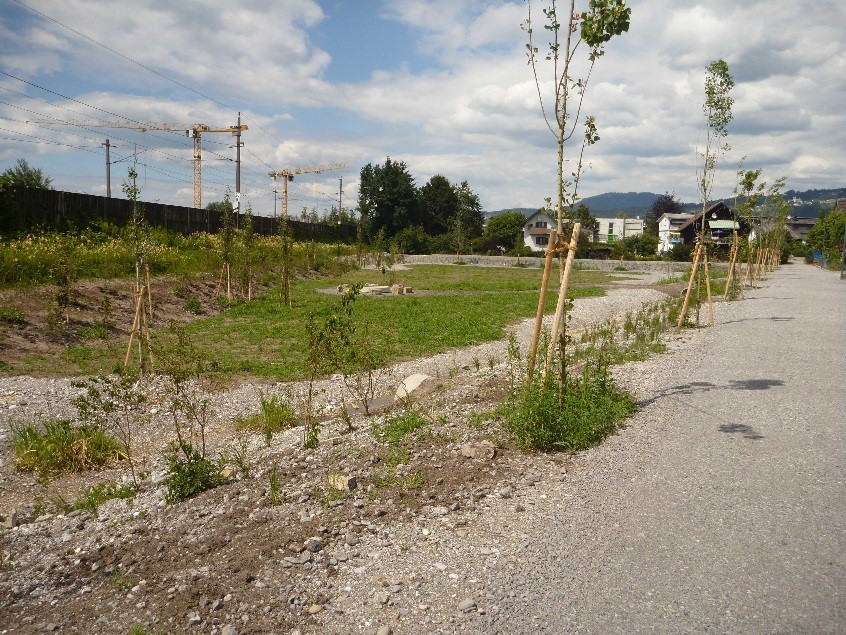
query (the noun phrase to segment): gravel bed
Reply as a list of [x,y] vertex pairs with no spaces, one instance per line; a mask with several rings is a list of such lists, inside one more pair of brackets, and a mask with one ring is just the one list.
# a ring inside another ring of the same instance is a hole
[[[128,615],[140,623],[156,622],[157,603],[186,604],[163,625],[167,632],[259,633],[276,622],[292,633],[435,633],[480,632],[504,599],[487,593],[490,574],[519,563],[531,528],[540,528],[574,500],[568,480],[573,471],[608,469],[606,450],[592,450],[574,457],[488,452],[491,431],[466,429],[467,416],[495,405],[477,397],[507,374],[505,341],[497,341],[392,365],[381,380],[391,391],[406,376],[421,372],[439,379],[445,388],[428,407],[433,417],[442,415],[454,440],[430,455],[433,461],[469,466],[469,481],[455,486],[450,498],[374,503],[359,490],[339,507],[322,505],[312,492],[328,465],[352,475],[369,461],[372,419],[356,414],[357,431],[341,440],[349,454],[336,458],[336,431],[327,425],[319,451],[302,452],[300,430],[278,435],[268,449],[256,438],[249,443],[258,474],[179,505],[165,506],[162,484],[165,466],[157,443],[142,450],[139,460],[151,473],[150,482],[131,503],[112,501],[102,505],[96,518],[80,511],[67,516],[46,514],[7,531],[0,545],[6,555],[0,591],[18,598],[9,605],[0,600],[0,634],[68,630],[62,623],[95,608],[100,614],[95,632],[125,633]],[[5,415],[0,430],[0,517],[26,517],[36,490],[22,486],[11,468],[7,436],[10,423],[73,415],[72,400],[79,392],[68,379],[0,378],[0,411]],[[236,442],[231,421],[258,411],[258,393],[277,394],[296,403],[305,397],[306,383],[243,385],[210,393],[209,444],[220,451]],[[667,295],[651,289],[611,289],[605,297],[576,300],[570,327],[577,329],[637,310],[645,303],[663,300]],[[185,560],[156,579],[131,580],[135,586],[113,600],[103,594],[114,582],[83,582],[62,590],[74,576],[87,580],[106,570],[111,577],[143,568],[146,548],[163,558],[172,547]],[[287,506],[267,508],[254,480],[266,476],[270,464],[295,466],[303,481],[286,484]],[[654,372],[677,358],[670,356],[617,369],[620,382],[637,394],[650,394]],[[170,426],[164,396],[155,385],[151,391],[149,437],[166,437]],[[318,382],[318,410],[328,416],[344,401],[340,376]],[[524,320],[511,328],[524,349],[528,344],[534,320]],[[321,544],[312,544],[286,532],[291,526],[314,532]],[[254,572],[242,579],[241,566],[230,564],[221,578],[214,575],[221,561],[239,562]],[[608,443],[618,449],[640,425],[636,422]],[[688,347],[694,332],[670,342],[671,348]],[[54,616],[48,608],[64,602],[75,608]],[[268,557],[284,566],[285,578],[269,567]],[[286,610],[274,608],[280,594],[288,598]],[[18,625],[12,630],[3,630],[3,622]]]

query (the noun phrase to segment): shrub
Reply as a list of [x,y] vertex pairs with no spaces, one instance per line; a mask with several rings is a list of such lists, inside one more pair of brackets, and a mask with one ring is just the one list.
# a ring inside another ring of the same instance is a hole
[[196,315],[200,314],[202,312],[202,308],[199,299],[195,296],[191,296],[186,299],[184,306],[186,310]]
[[12,444],[16,457],[16,465],[19,470],[46,473],[70,471],[79,471],[96,467],[101,467],[124,457],[118,442],[99,427],[90,425],[74,426],[67,419],[44,422],[41,428],[32,424],[12,427]]
[[673,246],[667,254],[668,258],[671,260],[679,262],[686,262],[691,260],[694,245],[688,244],[682,244],[680,243]]
[[614,386],[605,366],[597,362],[590,362],[585,365],[581,376],[567,378],[562,386],[551,374],[545,379],[537,378],[524,386],[516,387],[506,399],[501,409],[506,425],[514,435],[517,446],[525,450],[554,451],[578,451],[595,445],[614,431],[619,423],[636,409],[632,396]]
[[221,473],[221,465],[203,457],[201,453],[189,443],[183,441],[182,443],[172,442],[167,453],[168,469],[166,480],[166,502],[172,504],[192,497],[202,492],[222,484],[225,480]]
[[25,313],[16,307],[8,306],[0,306],[0,323],[23,325],[27,322]]

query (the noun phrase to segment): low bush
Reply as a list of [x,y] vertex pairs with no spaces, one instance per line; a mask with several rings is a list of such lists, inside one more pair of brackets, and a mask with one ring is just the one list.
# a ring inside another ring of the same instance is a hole
[[523,386],[516,386],[501,407],[501,414],[509,430],[513,433],[517,446],[524,450],[553,451],[578,451],[595,445],[612,433],[623,420],[634,411],[635,405],[632,396],[616,387],[611,379],[606,366],[596,362],[590,362],[585,365],[581,375],[568,378],[562,386],[550,373],[545,380],[539,377]]
[[0,323],[5,323],[9,324],[22,325],[27,322],[25,313],[16,307],[8,306],[0,306]]
[[135,494],[135,488],[132,484],[118,485],[117,483],[105,482],[87,488],[70,506],[69,512],[81,509],[95,513],[100,504],[113,499],[131,499]]
[[172,504],[193,497],[202,492],[222,484],[225,480],[221,472],[222,466],[218,463],[206,458],[195,448],[187,442],[176,443],[172,442],[167,453],[168,468],[166,480],[166,502]]
[[89,425],[75,426],[68,420],[45,421],[41,426],[30,424],[12,427],[12,445],[16,458],[16,465],[18,470],[45,473],[54,473],[70,471],[79,471],[104,466],[123,457],[119,442],[99,427]]

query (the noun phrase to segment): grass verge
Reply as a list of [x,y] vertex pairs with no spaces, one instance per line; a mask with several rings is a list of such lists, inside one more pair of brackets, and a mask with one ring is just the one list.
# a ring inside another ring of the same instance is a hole
[[119,443],[99,427],[86,425],[75,426],[66,420],[45,421],[41,426],[27,424],[12,427],[12,445],[16,458],[16,465],[18,470],[45,473],[54,473],[70,471],[80,471],[104,466],[123,457]]

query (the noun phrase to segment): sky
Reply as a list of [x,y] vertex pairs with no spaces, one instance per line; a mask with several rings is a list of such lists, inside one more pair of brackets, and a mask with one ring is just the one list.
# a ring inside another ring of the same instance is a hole
[[[541,206],[555,192],[556,143],[541,110],[539,93],[549,107],[554,70],[541,60],[537,85],[526,55],[526,0],[194,0],[187,2],[88,0],[0,0],[0,172],[22,158],[52,178],[55,189],[106,195],[105,139],[110,141],[112,196],[121,197],[129,165],[136,159],[142,200],[192,205],[193,141],[180,132],[31,122],[108,122],[235,126],[239,111],[249,129],[242,134],[241,193],[255,214],[273,215],[282,185],[268,176],[269,171],[341,163],[347,168],[299,175],[289,185],[288,212],[356,207],[360,168],[390,159],[404,162],[419,187],[438,174],[457,184],[466,180],[485,210]],[[730,197],[741,158],[745,169],[762,169],[765,182],[786,176],[786,189],[846,187],[846,37],[846,3],[840,0],[628,0],[632,10],[630,31],[609,41],[591,74],[576,126],[589,114],[596,118],[600,140],[586,151],[580,196],[614,192],[672,192],[683,202],[698,202],[697,183],[706,126],[703,111],[705,70],[712,60],[725,59],[735,82],[727,152],[720,157],[712,195]],[[235,139],[230,133],[206,133],[202,138],[202,205],[235,191]],[[543,2],[531,2],[537,47],[544,53],[547,35],[541,27]],[[585,78],[588,54],[582,45],[574,56],[574,77]],[[573,169],[579,147],[567,145],[567,174]],[[586,9],[587,0],[576,0],[577,11]]]

